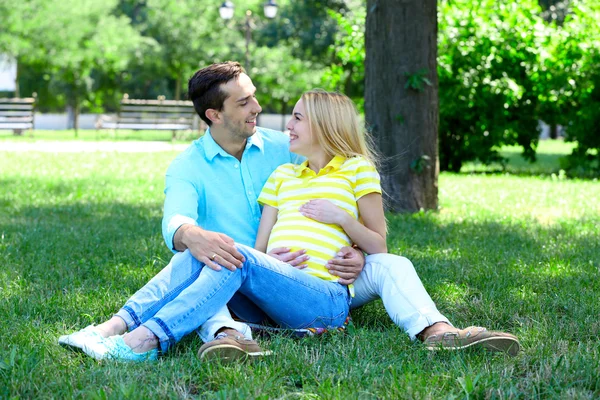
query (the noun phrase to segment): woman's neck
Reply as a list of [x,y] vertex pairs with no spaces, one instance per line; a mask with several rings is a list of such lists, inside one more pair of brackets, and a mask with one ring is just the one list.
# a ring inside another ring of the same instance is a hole
[[333,156],[325,154],[324,152],[319,152],[318,154],[314,154],[308,157],[307,156],[308,162],[308,167],[312,170],[317,173],[322,169],[332,160]]

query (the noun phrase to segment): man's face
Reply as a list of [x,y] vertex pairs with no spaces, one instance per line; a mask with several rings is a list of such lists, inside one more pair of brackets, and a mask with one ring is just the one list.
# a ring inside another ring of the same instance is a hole
[[256,131],[256,123],[258,114],[263,111],[255,96],[256,89],[251,80],[246,74],[242,74],[236,79],[228,82],[220,87],[229,95],[224,103],[221,113],[224,128],[233,136],[245,139],[253,135]]

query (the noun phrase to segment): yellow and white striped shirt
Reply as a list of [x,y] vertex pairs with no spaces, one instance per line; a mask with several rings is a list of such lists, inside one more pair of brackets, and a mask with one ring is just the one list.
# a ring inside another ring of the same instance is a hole
[[289,164],[282,165],[273,172],[264,186],[258,199],[259,203],[269,205],[278,209],[277,221],[269,238],[267,251],[277,247],[287,247],[294,251],[305,248],[310,258],[304,271],[310,274],[326,280],[337,281],[338,277],[331,275],[325,267],[326,262],[333,258],[342,247],[351,245],[351,240],[340,226],[333,224],[326,224],[303,216],[299,211],[301,205],[313,199],[327,199],[352,215],[355,219],[359,218],[357,200],[370,193],[381,193],[380,178],[374,166],[362,157],[345,158],[341,156],[335,156],[318,174],[308,168],[307,161],[299,165]]

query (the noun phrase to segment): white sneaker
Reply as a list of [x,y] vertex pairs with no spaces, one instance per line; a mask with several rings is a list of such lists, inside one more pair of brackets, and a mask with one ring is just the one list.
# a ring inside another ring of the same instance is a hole
[[91,325],[81,330],[68,335],[61,336],[58,340],[59,345],[60,345],[74,351],[82,352],[91,357],[97,360],[108,358],[109,348],[105,342],[106,339],[97,331],[93,325]]

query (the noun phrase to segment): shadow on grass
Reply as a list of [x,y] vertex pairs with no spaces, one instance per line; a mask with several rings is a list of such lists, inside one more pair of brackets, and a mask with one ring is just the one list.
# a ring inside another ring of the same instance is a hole
[[[551,315],[557,320],[572,321],[579,333],[588,335],[582,322],[600,311],[595,294],[600,288],[597,278],[599,267],[597,256],[600,252],[598,221],[583,219],[550,226],[541,226],[533,222],[507,224],[490,221],[451,223],[441,223],[434,213],[410,216],[398,215],[389,217],[389,252],[405,256],[412,261],[425,286],[440,310],[459,326],[475,324],[511,330],[545,320]],[[387,327],[392,326],[380,304],[355,312],[355,321],[359,324]],[[600,331],[597,323],[595,330]]]
[[576,173],[572,171],[563,171],[562,167],[563,161],[572,151],[576,143],[566,142],[559,140],[545,140],[540,143],[535,162],[530,162],[521,156],[521,149],[517,146],[512,146],[504,148],[500,153],[505,159],[505,163],[493,163],[489,165],[485,165],[477,161],[465,163],[461,169],[460,174],[502,175],[507,174],[524,177],[541,176],[563,175],[570,178],[585,179],[593,179],[598,178],[587,172]]
[[464,166],[461,170],[461,174],[472,174],[472,173],[493,175],[502,174],[509,174],[519,176],[547,176],[560,173],[561,159],[567,156],[563,154],[552,154],[538,153],[536,162],[531,163],[518,154],[511,153],[502,155],[506,158],[506,164],[494,163],[488,165],[484,165],[480,163],[470,163]]

